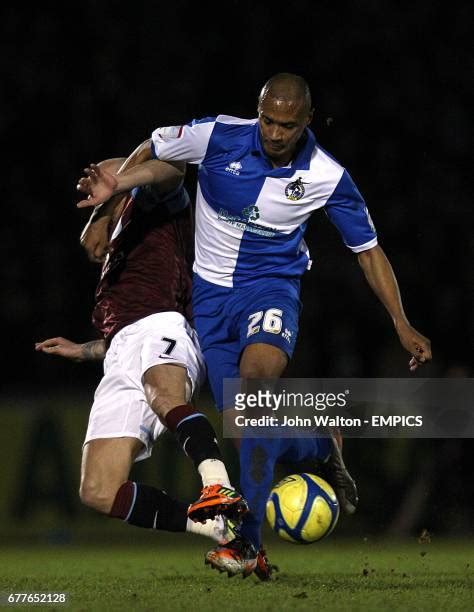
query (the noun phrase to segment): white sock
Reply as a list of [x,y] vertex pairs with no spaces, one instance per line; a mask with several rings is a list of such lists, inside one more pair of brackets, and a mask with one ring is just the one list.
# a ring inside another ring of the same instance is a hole
[[224,463],[218,459],[206,459],[200,463],[197,469],[202,479],[203,485],[205,487],[214,484],[221,484],[224,486],[232,488],[229,479]]
[[188,518],[187,521],[186,531],[208,537],[212,539],[217,542],[220,542],[222,538],[223,528],[223,520],[221,517],[217,517],[214,519],[209,519],[204,523],[194,522]]

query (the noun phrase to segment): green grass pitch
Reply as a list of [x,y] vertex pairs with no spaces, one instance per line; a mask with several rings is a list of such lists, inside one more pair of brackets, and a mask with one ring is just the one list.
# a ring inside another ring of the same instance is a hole
[[[298,546],[274,540],[270,541],[271,561],[281,567],[272,583],[259,583],[254,575],[244,581],[239,577],[229,578],[203,565],[203,554],[210,547],[204,538],[149,534],[154,546],[127,546],[112,544],[75,546],[7,547],[0,551],[0,591],[4,597],[8,592],[67,592],[70,600],[64,610],[144,610],[204,612],[238,610],[278,611],[283,610],[474,610],[474,546],[469,542],[441,541],[423,545],[417,542],[349,541],[331,539],[308,546]],[[61,609],[42,605],[34,609]]]

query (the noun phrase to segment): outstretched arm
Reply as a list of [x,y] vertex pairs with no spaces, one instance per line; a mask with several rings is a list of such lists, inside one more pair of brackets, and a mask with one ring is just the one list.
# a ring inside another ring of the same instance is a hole
[[101,360],[104,359],[106,351],[105,340],[96,340],[80,344],[71,341],[61,337],[55,337],[44,341],[35,343],[35,350],[44,353],[58,356],[78,362]]
[[82,200],[76,205],[80,208],[91,206],[96,206],[106,201],[114,195],[129,191],[136,187],[154,183],[159,184],[160,190],[166,192],[176,188],[184,178],[185,166],[184,162],[164,162],[151,158],[151,146],[150,141],[146,141],[137,148],[116,173],[110,172],[96,164],[91,164],[85,171],[86,177],[81,178],[77,186],[78,190],[88,195],[87,199]]
[[411,326],[404,312],[398,285],[396,278],[390,263],[380,246],[376,246],[358,254],[358,259],[370,286],[390,314],[402,345],[412,356],[409,365],[410,371],[415,371],[419,366],[432,359],[430,341]]

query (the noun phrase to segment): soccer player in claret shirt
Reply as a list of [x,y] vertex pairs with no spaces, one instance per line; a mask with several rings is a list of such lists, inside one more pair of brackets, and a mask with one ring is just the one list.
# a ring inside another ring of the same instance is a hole
[[[258,103],[258,118],[248,120],[224,115],[193,121],[187,125],[157,128],[142,149],[149,147],[150,158],[199,164],[196,217],[193,307],[195,322],[217,405],[223,410],[223,378],[266,379],[280,377],[292,355],[298,331],[300,280],[311,260],[303,237],[309,217],[316,209],[323,209],[339,231],[347,247],[356,254],[367,281],[390,315],[401,344],[411,355],[409,366],[411,371],[431,359],[430,341],[411,326],[404,312],[396,279],[390,263],[378,243],[377,235],[364,201],[348,172],[320,147],[309,127],[313,114],[310,90],[306,82],[297,75],[284,73],[273,76],[262,88]],[[261,525],[276,462],[324,454],[322,449],[307,449],[302,439],[287,444],[277,439],[243,439],[239,448],[241,489],[249,504],[250,511],[243,519],[239,539],[209,552],[206,559],[213,567],[244,575],[256,567]],[[155,160],[151,159],[120,174],[98,176],[91,166],[91,181],[81,187],[89,197],[78,206],[97,205],[114,194],[153,181]],[[356,487],[344,464],[335,433],[331,432],[331,450],[326,462],[326,476],[334,487],[342,508],[347,513],[354,512],[358,501]]]
[[[218,539],[223,535],[225,525],[222,519],[199,524],[220,514],[237,519],[246,509],[246,503],[230,484],[213,429],[206,417],[188,402],[205,375],[205,366],[195,331],[191,326],[191,300],[192,222],[188,196],[182,185],[182,170],[164,162],[160,168],[157,185],[142,188],[107,203],[102,210],[97,209],[81,238],[83,242],[91,241],[97,233],[95,223],[108,225],[113,216],[118,217],[108,248],[96,294],[93,322],[103,339],[78,345],[62,338],[52,338],[36,344],[36,350],[81,361],[104,358],[104,375],[96,391],[83,448],[80,494],[83,503],[102,513],[141,527],[202,533]],[[163,491],[128,479],[132,463],[150,456],[154,441],[167,428],[172,432],[201,475],[204,488],[201,498],[190,506],[172,499]],[[116,172],[122,160],[108,160],[103,165]],[[95,260],[100,257],[95,244]]]

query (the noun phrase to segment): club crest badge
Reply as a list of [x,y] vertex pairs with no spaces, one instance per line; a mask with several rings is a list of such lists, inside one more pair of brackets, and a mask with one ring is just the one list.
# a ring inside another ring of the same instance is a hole
[[297,201],[304,197],[305,191],[304,184],[309,184],[303,182],[300,176],[298,179],[288,184],[285,190],[285,194],[288,199],[292,201]]

